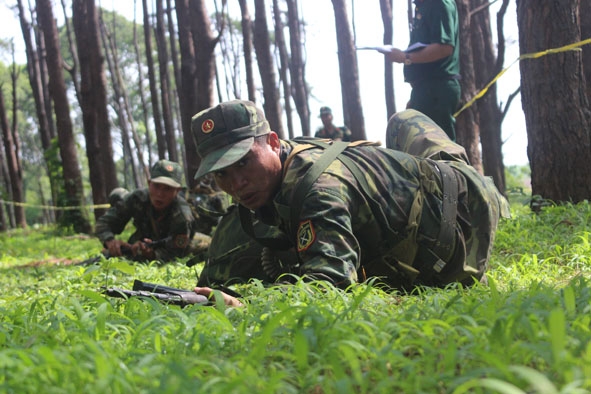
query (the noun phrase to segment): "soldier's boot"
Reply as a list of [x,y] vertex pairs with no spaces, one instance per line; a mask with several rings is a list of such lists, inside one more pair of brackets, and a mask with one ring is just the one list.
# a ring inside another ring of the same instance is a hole
[[443,130],[432,120],[427,116],[420,112],[413,109],[409,109],[397,113],[392,116],[388,122],[386,133],[386,148],[402,151],[418,157],[428,158],[434,160],[445,160],[462,161],[469,164],[469,160],[463,147],[451,140]]

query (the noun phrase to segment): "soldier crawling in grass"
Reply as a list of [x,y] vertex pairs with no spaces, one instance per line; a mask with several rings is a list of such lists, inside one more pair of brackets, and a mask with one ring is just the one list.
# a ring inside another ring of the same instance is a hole
[[[373,276],[392,289],[409,290],[417,286],[444,286],[456,282],[469,286],[484,279],[499,217],[509,217],[508,204],[489,178],[484,177],[469,165],[464,149],[453,141],[429,118],[413,109],[394,114],[388,124],[386,150],[364,140],[351,143],[312,139],[283,141],[271,130],[262,112],[252,102],[233,100],[202,111],[193,117],[192,128],[202,160],[195,179],[211,173],[219,186],[239,203],[234,213],[221,220],[241,222],[243,232],[256,238],[259,243],[274,248],[280,245],[293,253],[273,275],[289,272],[308,280],[325,280],[342,289]],[[269,277],[270,270],[263,269],[260,258],[246,270],[236,264],[240,259],[239,248],[220,232],[215,231],[202,278],[195,290],[198,294],[209,295],[211,290],[207,285],[235,279],[244,280],[260,276],[275,282],[279,277]],[[262,223],[274,230],[274,236],[256,234]],[[224,294],[227,305],[240,305],[239,300]]]
[[[160,160],[151,168],[148,188],[138,189],[132,192],[119,188],[112,191],[109,197],[111,206],[104,215],[97,220],[96,235],[105,248],[105,254],[111,257],[126,255],[136,261],[150,261],[169,262],[177,258],[202,254],[209,247],[210,239],[208,235],[195,232],[195,217],[189,204],[180,194],[182,190],[182,169],[178,163],[166,160]],[[128,223],[132,218],[135,231],[126,242],[114,237],[122,233]],[[163,246],[156,248],[152,247],[153,241],[164,241]]]

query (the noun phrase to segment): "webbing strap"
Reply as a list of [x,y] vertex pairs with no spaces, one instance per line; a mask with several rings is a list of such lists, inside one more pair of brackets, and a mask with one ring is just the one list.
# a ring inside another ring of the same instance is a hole
[[[443,193],[441,222],[440,224],[438,238],[432,250],[441,260],[445,260],[449,259],[454,243],[455,230],[457,217],[458,182],[453,169],[445,163],[432,161],[438,169],[441,175]],[[437,261],[433,268],[436,272],[440,272],[445,265]]]
[[291,206],[291,221],[292,225],[297,225],[298,223],[304,198],[318,178],[335,159],[348,147],[349,143],[340,141],[335,141],[328,147],[323,143],[318,145],[325,148],[325,150],[318,160],[308,169],[297,184],[291,200],[295,202],[295,206]]

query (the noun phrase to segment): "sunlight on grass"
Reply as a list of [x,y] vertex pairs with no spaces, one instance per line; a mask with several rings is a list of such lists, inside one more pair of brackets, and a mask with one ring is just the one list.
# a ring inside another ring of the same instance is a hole
[[456,284],[446,289],[423,289],[412,295],[389,294],[368,285],[358,285],[345,292],[321,283],[298,283],[292,286],[267,288],[257,281],[236,288],[244,295],[245,308],[191,306],[183,309],[149,300],[105,298],[99,291],[104,285],[130,288],[134,278],[189,289],[196,283],[201,266],[187,268],[182,261],[162,266],[154,264],[138,265],[116,258],[88,267],[48,264],[20,267],[39,260],[54,261],[64,258],[78,261],[101,252],[97,239],[59,235],[50,229],[0,234],[1,249],[0,346],[0,391],[10,393],[177,393],[181,392],[238,393],[591,393],[591,269],[590,204],[551,207],[536,215],[521,207],[513,207],[513,218],[499,224],[489,275],[489,286],[476,285],[468,290]]

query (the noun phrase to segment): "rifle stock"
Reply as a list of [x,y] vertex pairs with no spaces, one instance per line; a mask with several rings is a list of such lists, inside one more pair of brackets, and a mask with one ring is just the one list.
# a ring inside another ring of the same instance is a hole
[[[130,290],[118,288],[109,288],[104,290],[103,293],[108,296],[127,299],[131,297],[147,298],[151,298],[163,303],[168,304],[177,305],[183,307],[196,304],[203,305],[211,305],[210,299],[202,295],[199,295],[192,291],[171,288],[164,286],[160,286],[156,285],[158,292],[146,290],[136,290],[134,282],[134,290]],[[165,291],[163,288],[170,289]]]

